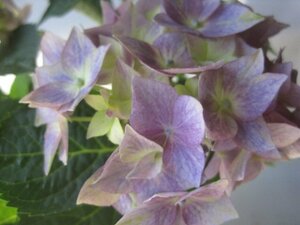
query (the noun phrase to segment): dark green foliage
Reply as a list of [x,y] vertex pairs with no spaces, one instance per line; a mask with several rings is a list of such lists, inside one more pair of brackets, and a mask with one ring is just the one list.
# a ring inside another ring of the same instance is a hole
[[[115,147],[109,144],[107,140],[103,138],[88,140],[85,137],[87,124],[79,123],[70,123],[70,143],[68,165],[64,166],[55,158],[50,174],[46,178],[43,174],[43,158],[42,147],[44,128],[37,128],[33,126],[34,115],[34,111],[11,100],[1,98],[0,104],[0,192],[5,200],[9,201],[10,206],[17,207],[20,219],[20,224],[43,224],[47,225],[52,224],[98,224],[109,225],[114,223],[118,217],[114,210],[88,206],[76,206],[76,199],[80,189],[86,179],[98,168],[104,163],[108,155]],[[83,104],[76,114],[89,114],[88,108]]]
[[0,76],[8,73],[20,74],[21,73],[33,72],[36,66],[35,62],[40,40],[40,37],[38,33],[35,25],[31,25],[23,25],[11,33],[7,42],[1,47],[0,52]]
[[59,0],[49,0],[49,5],[47,9],[40,22],[41,23],[43,22],[50,17],[61,16],[65,14],[74,8],[81,11],[94,19],[100,21],[101,17],[101,12],[100,1],[98,0],[63,0],[65,1]]

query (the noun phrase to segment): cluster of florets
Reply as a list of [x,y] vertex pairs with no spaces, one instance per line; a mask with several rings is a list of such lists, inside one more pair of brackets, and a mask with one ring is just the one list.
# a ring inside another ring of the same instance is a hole
[[114,9],[108,2],[102,1],[103,15],[103,25],[83,32],[74,28],[67,42],[47,32],[42,39],[41,47],[44,57],[44,66],[37,68],[34,78],[35,90],[21,100],[37,110],[37,125],[46,124],[45,143],[45,174],[49,172],[52,161],[58,148],[61,161],[67,164],[68,138],[68,118],[83,99],[97,111],[91,121],[87,133],[88,138],[105,135],[118,146],[103,166],[88,179],[82,188],[77,202],[102,206],[114,206],[123,216],[117,225],[153,225],[217,225],[238,216],[228,197],[237,185],[255,178],[267,163],[300,157],[300,88],[296,83],[291,63],[284,63],[280,52],[271,59],[267,58],[269,37],[281,31],[285,26],[271,18],[256,14],[248,7],[238,2],[214,0],[152,1],[140,0],[135,2],[126,1]]

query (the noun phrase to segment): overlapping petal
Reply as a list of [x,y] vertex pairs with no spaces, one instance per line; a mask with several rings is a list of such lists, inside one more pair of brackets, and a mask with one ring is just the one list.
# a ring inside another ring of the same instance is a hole
[[212,225],[221,224],[232,219],[237,218],[237,214],[225,193],[225,189],[227,185],[227,182],[223,180],[207,186],[204,186],[190,193],[180,192],[159,194],[146,201],[140,206],[123,216],[116,225],[123,225],[127,224],[133,225],[146,224],[144,225],[160,224],[165,225],[169,224],[180,225],[192,225],[199,224]]
[[196,0],[176,1],[165,0],[164,3],[166,14],[162,13],[157,15],[155,19],[159,24],[171,27],[184,32],[196,35],[202,35],[206,37],[223,37],[239,33],[250,28],[263,20],[263,17],[255,13],[250,9],[244,5],[236,2],[234,3],[221,3],[217,0],[212,1],[202,0],[194,1]]

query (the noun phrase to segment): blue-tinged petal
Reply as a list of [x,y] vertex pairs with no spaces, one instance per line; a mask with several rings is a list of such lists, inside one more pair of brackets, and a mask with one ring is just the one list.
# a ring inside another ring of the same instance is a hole
[[121,43],[130,53],[136,57],[143,63],[154,69],[158,70],[162,68],[163,66],[163,61],[160,54],[158,49],[155,48],[151,45],[146,42],[135,39],[130,37],[124,36],[118,36],[117,38]]
[[54,158],[56,152],[59,146],[60,141],[62,136],[60,127],[59,123],[49,123],[51,124],[47,124],[46,133],[45,131],[44,138],[44,172],[47,176],[48,175],[51,167],[52,162]]
[[[204,21],[212,15],[219,6],[220,4],[220,0],[185,0],[183,5],[185,14],[190,18],[190,23],[192,19],[193,20],[196,22],[200,22]],[[196,26],[198,25],[196,24],[190,24]]]
[[67,41],[62,53],[62,63],[65,70],[72,74],[75,73],[83,67],[86,60],[92,54],[95,49],[95,47],[89,38],[87,37],[81,32],[76,28],[73,28],[70,35],[69,39]]
[[279,91],[281,86],[286,80],[287,76],[283,74],[264,74],[253,79],[247,86],[241,86],[239,93],[235,98],[235,116],[239,119],[245,121],[250,121],[254,120],[263,114],[277,95]]
[[43,54],[43,61],[44,65],[52,65],[58,63],[61,59],[62,52],[66,41],[55,35],[49,32],[46,32],[43,36],[43,37],[41,41],[41,50]]
[[[188,19],[186,14],[185,13],[184,5],[184,1],[176,0],[163,0],[163,5],[166,12],[169,17],[178,24],[180,24],[184,25]],[[188,1],[190,0],[186,0]]]
[[173,68],[175,67],[180,68],[185,67],[189,67],[193,66],[193,62],[187,46],[187,40],[183,34],[177,33],[165,33],[160,36],[154,41],[153,46],[160,50],[159,51],[164,63],[164,67],[169,67]]
[[166,140],[166,133],[169,129],[168,126],[172,125],[174,105],[176,100],[178,96],[176,92],[173,88],[168,85],[161,83],[157,81],[135,77],[133,80],[133,102],[132,113],[130,119],[130,123],[133,128],[139,133],[149,139],[154,141],[163,146]]
[[249,151],[266,158],[280,158],[280,155],[276,147],[273,142],[271,137],[270,132],[265,121],[261,118],[258,119],[250,122],[248,122],[240,123],[238,132],[234,139],[238,146],[248,151]]
[[55,109],[60,109],[60,107],[69,102],[73,100],[77,95],[79,91],[77,87],[71,85],[67,85],[63,83],[52,83],[45,85],[38,88],[33,91],[23,98],[22,98],[20,102],[23,103],[28,103],[30,107],[45,107]]
[[37,87],[35,88],[51,83],[56,83],[54,82],[63,83],[72,83],[74,82],[74,78],[63,69],[61,63],[59,63],[52,65],[48,66],[48,65],[36,68],[35,73],[36,85]]
[[205,202],[193,200],[189,203],[183,208],[182,213],[183,218],[187,225],[205,224],[206,225],[220,225],[230,220],[238,218],[238,215],[231,202],[227,196],[225,196],[220,199],[216,201],[212,202]]
[[139,206],[123,216],[116,225],[141,225],[139,224],[148,225],[194,225],[198,224],[213,225],[219,225],[226,221],[237,217],[237,214],[230,202],[228,198],[224,193],[224,188],[221,182],[203,187],[190,193],[182,192],[168,192],[154,195],[153,197],[143,203]]
[[57,111],[47,108],[37,108],[36,110],[35,125],[35,126],[39,126],[50,123],[55,122],[57,122],[59,119],[60,115]]
[[164,150],[163,159],[163,164],[165,171],[168,175],[168,176],[172,176],[179,182],[181,187],[185,190],[187,189],[199,187],[202,178],[202,174],[205,162],[205,159],[203,150],[200,146],[193,146],[174,144],[170,144],[170,146]]
[[248,29],[255,25],[263,20],[263,17],[253,12],[247,7],[239,3],[234,3],[230,4],[222,4],[208,19],[204,24],[203,28],[200,28],[200,33],[207,37],[222,37],[231,35],[239,33]]
[[107,53],[110,46],[111,45],[104,45],[106,46],[101,46],[92,52],[91,55],[87,56],[81,69],[80,70],[81,74],[78,74],[77,78],[82,79],[84,83],[84,87],[88,87],[91,89],[93,85],[97,82],[99,73],[102,67],[104,59]]
[[170,18],[167,14],[163,13],[158,13],[154,18],[155,21],[159,24],[163,26],[170,27],[176,30],[182,31],[182,32],[194,34],[199,35],[199,32],[188,27],[182,24],[180,24]]
[[170,139],[169,143],[178,144],[182,146],[195,146],[199,145],[202,141],[204,137],[204,128],[203,109],[199,101],[192,97],[188,96],[179,96],[176,100],[174,107],[173,115],[173,121],[171,129],[173,129],[173,133],[170,134]]
[[[222,67],[224,75],[226,76],[231,74],[233,76],[238,80],[242,82],[246,81],[248,79],[252,79],[262,74],[264,70],[264,57],[263,53],[261,49],[260,49],[253,53],[253,54],[242,57],[225,65]],[[237,81],[232,81],[235,82]]]

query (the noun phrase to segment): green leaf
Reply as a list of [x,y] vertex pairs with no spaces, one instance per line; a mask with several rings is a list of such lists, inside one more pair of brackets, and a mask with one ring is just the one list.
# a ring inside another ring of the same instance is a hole
[[100,0],[50,0],[49,5],[40,22],[41,23],[50,18],[51,17],[57,17],[62,16],[67,13],[71,10],[75,8],[84,13],[88,16],[95,20],[100,22],[101,20],[101,11]]
[[[42,147],[44,128],[36,128],[33,126],[34,116],[34,112],[12,100],[1,98],[0,104],[0,192],[5,200],[9,201],[10,206],[18,208],[18,214],[20,218],[20,224],[73,224],[110,225],[114,224],[118,216],[112,209],[105,209],[97,207],[83,206],[77,206],[75,205],[78,194],[81,187],[87,178],[103,164],[107,158],[109,153],[115,149],[105,137],[86,140],[85,135],[87,128],[87,123],[71,123],[69,130],[70,135],[69,142],[69,156],[68,165],[64,166],[58,160],[54,160],[51,172],[46,178],[43,174],[43,151]],[[79,108],[75,116],[89,116],[93,111],[85,111],[90,108],[85,106]]]
[[50,0],[49,5],[40,22],[41,23],[45,21],[47,19],[54,16],[62,16],[73,8],[75,7],[75,5],[81,0]]
[[80,0],[76,6],[76,9],[82,12],[86,15],[95,20],[96,21],[101,22],[102,18],[101,14],[102,14],[100,2],[100,0]]
[[94,109],[98,111],[105,110],[109,109],[108,108],[108,106],[103,97],[99,95],[87,95],[85,98],[86,103]]
[[0,57],[0,74],[2,75],[10,73],[17,74],[31,72],[33,72],[36,66],[35,62],[40,40],[40,38],[35,25],[21,25],[18,29],[11,33],[8,42],[1,48]]
[[117,118],[115,118],[111,128],[107,135],[109,140],[113,143],[119,145],[123,139],[124,135],[124,132],[121,124],[119,119]]
[[11,90],[9,96],[10,98],[15,99],[20,99],[26,95],[28,93],[29,93],[31,85],[31,78],[27,75],[18,75],[20,76],[16,76],[16,78],[11,88]]
[[12,224],[17,222],[18,218],[17,213],[17,208],[7,206],[7,201],[0,199],[0,225],[8,224]]
[[107,110],[101,110],[103,111],[98,111],[93,117],[89,125],[87,133],[87,138],[102,136],[108,133],[111,128],[113,124],[114,120],[113,118],[107,116],[106,111]]

